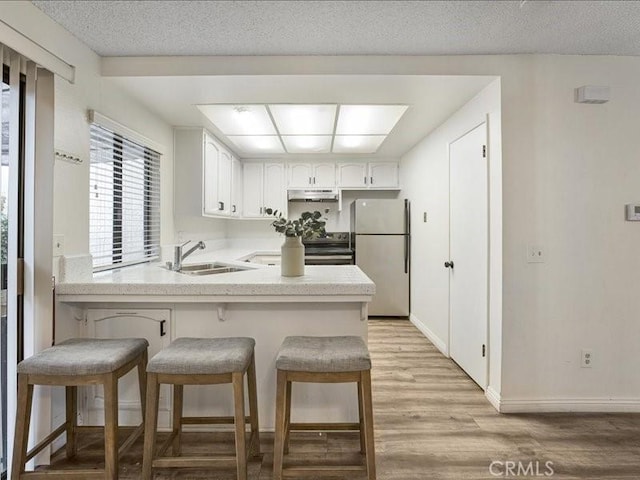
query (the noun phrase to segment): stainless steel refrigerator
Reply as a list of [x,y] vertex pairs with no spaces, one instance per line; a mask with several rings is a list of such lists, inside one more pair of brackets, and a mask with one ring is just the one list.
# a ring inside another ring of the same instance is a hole
[[410,259],[410,220],[408,199],[360,199],[354,201],[351,207],[351,227],[355,248],[355,263],[376,283],[376,293],[369,305],[369,316],[396,316],[405,317],[409,315]]

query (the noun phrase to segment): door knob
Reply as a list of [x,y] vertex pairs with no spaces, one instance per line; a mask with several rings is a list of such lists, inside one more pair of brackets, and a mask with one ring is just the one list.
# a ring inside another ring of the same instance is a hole
[[454,267],[454,262],[452,261],[446,261],[444,264],[445,268],[449,268],[453,269]]

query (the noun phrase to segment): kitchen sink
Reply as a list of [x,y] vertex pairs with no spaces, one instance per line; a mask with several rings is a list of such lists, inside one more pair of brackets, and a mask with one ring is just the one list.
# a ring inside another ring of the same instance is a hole
[[199,264],[189,264],[183,265],[179,273],[190,275],[209,275],[214,274],[229,273],[247,270],[249,269],[214,263],[201,263]]

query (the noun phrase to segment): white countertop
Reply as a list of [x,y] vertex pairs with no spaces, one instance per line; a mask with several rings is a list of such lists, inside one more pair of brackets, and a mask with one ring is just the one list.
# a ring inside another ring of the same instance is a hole
[[264,250],[257,251],[244,248],[238,249],[229,248],[190,256],[184,263],[184,265],[207,262],[218,262],[250,269],[228,273],[197,276],[179,273],[168,270],[160,263],[126,267],[116,270],[94,274],[91,280],[61,283],[56,286],[56,293],[60,300],[64,301],[65,297],[92,296],[122,296],[122,302],[130,296],[298,296],[372,296],[375,292],[375,284],[356,266],[305,266],[305,276],[297,277],[281,277],[279,266],[267,266],[245,263],[243,259],[254,254],[277,253]]

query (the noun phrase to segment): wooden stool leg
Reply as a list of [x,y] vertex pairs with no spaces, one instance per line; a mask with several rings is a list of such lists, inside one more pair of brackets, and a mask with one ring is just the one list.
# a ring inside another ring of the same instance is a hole
[[147,377],[146,415],[145,420],[145,430],[143,458],[142,480],[151,480],[152,470],[152,464],[154,459],[155,449],[156,432],[158,415],[159,389],[157,374],[149,373]]
[[247,377],[249,404],[249,410],[251,429],[251,438],[253,449],[253,456],[260,456],[260,446],[259,427],[258,410],[257,387],[255,359],[255,354],[253,354],[248,368]]
[[145,421],[146,405],[146,369],[148,358],[148,354],[146,349],[145,349],[138,364],[137,369],[139,386],[141,407],[142,419],[143,425]]
[[65,386],[66,402],[66,458],[69,459],[73,458],[77,452],[76,434],[77,426],[77,386]]
[[28,383],[28,376],[25,374],[18,374],[18,385],[17,408],[13,452],[12,471],[11,480],[19,480],[20,476],[25,470],[26,456],[28,444],[28,437],[32,404],[33,391],[34,386]]
[[289,453],[290,430],[291,408],[292,386],[292,382],[287,381],[286,386],[285,409],[285,429],[283,451],[284,455]]
[[173,456],[177,456],[181,455],[181,439],[182,427],[183,405],[183,395],[184,389],[183,385],[175,384],[173,386],[173,431],[175,435],[172,445],[172,452]]
[[115,374],[107,374],[104,380],[104,399],[105,421],[104,433],[105,447],[105,480],[116,480],[118,477],[118,380]]
[[284,449],[285,423],[285,406],[286,394],[287,376],[285,371],[277,370],[276,410],[275,429],[274,452],[273,468],[274,468],[273,480],[282,480],[283,459]]
[[376,480],[375,452],[374,437],[373,416],[372,399],[371,378],[369,369],[361,372],[361,379],[362,401],[364,413],[364,422],[366,455],[367,471],[367,476],[368,480]]
[[237,480],[247,480],[247,461],[246,450],[245,429],[244,394],[244,376],[243,372],[233,372],[232,379],[234,395],[235,427],[236,460],[237,464]]
[[365,434],[365,430],[363,411],[363,405],[362,398],[363,400],[362,391],[362,386],[360,380],[357,383],[359,417],[360,449],[360,453],[364,454],[366,453]]

